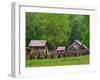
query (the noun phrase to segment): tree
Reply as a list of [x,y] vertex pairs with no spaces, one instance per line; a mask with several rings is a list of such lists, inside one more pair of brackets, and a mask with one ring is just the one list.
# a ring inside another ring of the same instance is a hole
[[49,45],[48,45],[50,49],[54,48],[59,45],[62,45],[62,43],[64,43],[63,46],[64,45],[68,44],[69,38],[69,34],[71,31],[71,30],[68,23],[67,15],[63,14],[58,14],[42,13],[32,13],[31,15],[27,15],[30,13],[26,13],[26,21],[27,19],[26,23],[26,27],[27,25],[26,30],[26,42],[30,43],[28,42],[32,39],[45,39],[47,40]]
[[26,12],[26,42],[27,46],[26,44],[27,47],[29,43],[31,39],[36,40],[47,40],[49,49],[53,49],[60,45],[62,46],[66,46],[73,42],[73,41],[77,39],[81,41],[87,46],[89,47],[89,16],[87,15],[83,15],[67,14],[63,14],[47,13],[38,13]]
[[89,31],[89,25],[90,27],[89,22],[89,15],[85,15],[83,18],[82,23],[83,21],[82,27],[81,36],[81,40],[88,48],[89,46],[89,37],[90,39],[89,34],[90,36]]
[[84,16],[78,15],[69,15],[69,20],[70,26],[72,30],[70,34],[70,39],[72,43],[74,40],[81,40],[81,34],[80,36],[82,27],[81,24],[82,26],[82,21],[81,21],[83,17]]
[[71,28],[70,38],[70,42],[72,42],[77,39],[78,40],[82,41],[82,43],[89,47],[89,16],[87,15],[69,15],[69,19],[68,17],[69,21],[69,25]]

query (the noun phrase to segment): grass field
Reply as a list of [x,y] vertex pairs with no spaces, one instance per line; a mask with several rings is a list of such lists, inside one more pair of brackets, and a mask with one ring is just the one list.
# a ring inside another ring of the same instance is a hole
[[39,66],[37,67],[44,66],[55,66],[68,65],[76,65],[85,64],[89,64],[89,55],[84,55],[84,56],[70,57],[61,58],[49,59],[36,59],[30,60],[26,60],[26,67],[36,67]]

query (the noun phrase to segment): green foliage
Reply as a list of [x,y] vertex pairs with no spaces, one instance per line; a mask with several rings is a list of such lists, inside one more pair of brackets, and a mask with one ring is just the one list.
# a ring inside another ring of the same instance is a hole
[[85,45],[89,47],[89,37],[90,39],[89,34],[90,36],[89,31],[89,25],[90,27],[89,22],[89,16],[85,16],[83,19],[83,21],[81,21],[85,24],[82,24],[82,25],[81,38],[82,36],[81,40]]
[[83,43],[87,46],[89,47],[89,16],[87,15],[69,15],[70,27],[71,25],[72,30],[70,34],[70,38],[71,42],[77,39],[81,41],[83,42],[81,43]]
[[62,14],[46,13],[34,13],[26,12],[26,45],[28,45],[30,41],[30,40],[34,39],[32,40],[39,40],[43,39],[48,41],[48,45],[49,49],[51,49],[55,48],[59,45],[66,46],[72,42],[73,41],[77,39],[81,41],[87,46],[89,46],[89,16],[83,15],[78,15],[66,14]]

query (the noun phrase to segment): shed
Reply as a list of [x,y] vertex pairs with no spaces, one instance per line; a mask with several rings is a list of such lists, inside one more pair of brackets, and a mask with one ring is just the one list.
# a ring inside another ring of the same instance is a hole
[[82,49],[86,49],[87,48],[81,41],[77,40],[75,40],[68,48],[67,46],[68,51],[70,49],[76,49],[74,50]]
[[47,55],[48,51],[47,42],[46,40],[31,40],[29,44],[29,46],[31,49],[31,54],[35,56],[40,56],[38,55],[43,56]]

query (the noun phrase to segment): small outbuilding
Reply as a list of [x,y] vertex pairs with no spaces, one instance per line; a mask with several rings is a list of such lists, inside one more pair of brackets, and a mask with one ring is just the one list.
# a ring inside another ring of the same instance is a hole
[[70,55],[75,56],[86,54],[90,53],[89,52],[88,48],[80,41],[79,40],[75,40],[69,47],[68,45],[66,52],[67,50],[67,55],[72,56]]
[[66,48],[69,50],[73,49],[71,50],[73,50],[86,49],[88,48],[83,44],[82,43],[81,41],[77,40],[76,40],[68,47]]
[[65,46],[58,46],[56,50],[56,52],[65,52]]
[[45,40],[31,40],[29,44],[29,48],[31,48],[31,53],[32,55],[37,57],[40,56],[46,56],[48,52],[47,41]]

